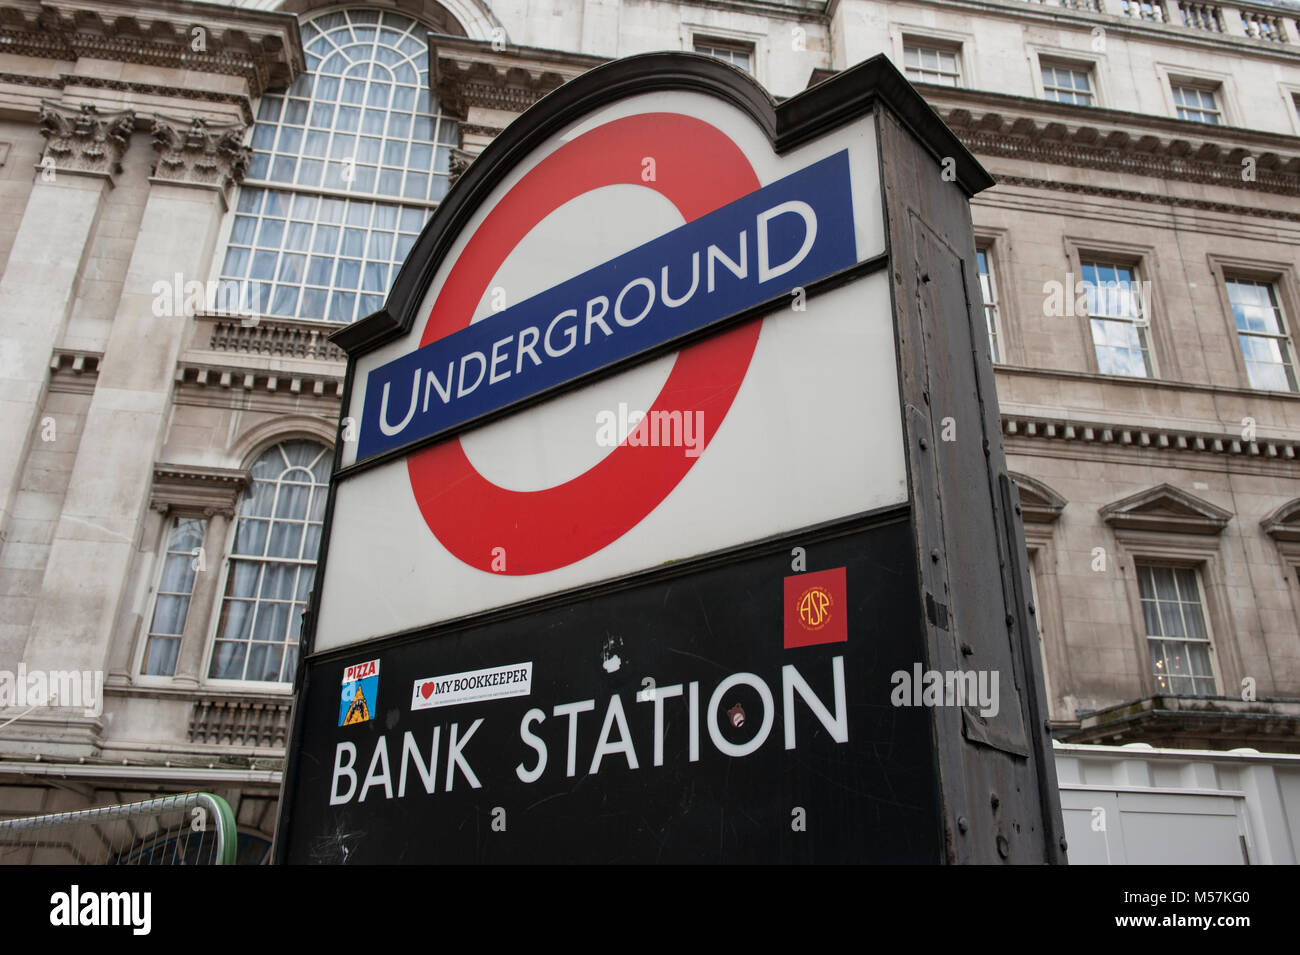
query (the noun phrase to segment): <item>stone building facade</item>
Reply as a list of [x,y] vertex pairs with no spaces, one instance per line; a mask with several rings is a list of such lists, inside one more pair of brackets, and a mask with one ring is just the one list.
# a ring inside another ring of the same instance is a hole
[[[270,838],[290,704],[299,612],[309,594],[345,365],[330,332],[376,309],[413,239],[459,173],[511,119],[562,82],[610,58],[669,48],[723,57],[781,98],[879,52],[890,56],[999,181],[972,207],[1007,455],[1020,487],[1054,732],[1072,741],[1300,752],[1300,405],[1293,326],[1300,307],[1300,10],[1255,2],[1203,3],[1178,0],[781,0],[493,0],[246,0],[227,4],[173,0],[0,0],[0,695],[0,813],[25,815],[199,788],[224,794],[236,807],[246,861],[261,859]],[[952,408],[949,438],[961,441],[963,408]],[[58,700],[39,699],[39,681],[58,685]]]

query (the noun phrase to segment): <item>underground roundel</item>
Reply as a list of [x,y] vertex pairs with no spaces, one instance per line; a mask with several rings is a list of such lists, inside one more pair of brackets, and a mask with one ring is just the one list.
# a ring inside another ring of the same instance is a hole
[[[431,305],[417,349],[373,369],[366,379],[357,461],[412,446],[406,465],[419,512],[438,541],[462,562],[487,572],[526,576],[564,567],[602,550],[638,524],[666,498],[707,452],[746,376],[763,324],[757,320],[736,324],[682,347],[654,403],[624,427],[627,434],[591,468],[554,486],[531,490],[508,490],[478,472],[459,437],[467,426],[651,352],[671,351],[671,345],[748,310],[787,298],[796,289],[857,263],[848,151],[841,149],[763,185],[742,149],[717,127],[697,117],[664,110],[614,118],[569,138],[519,178],[467,238]],[[473,321],[501,265],[543,219],[567,202],[610,186],[652,190],[673,206],[684,223],[590,267],[564,267],[564,248],[553,248],[557,281],[537,293]],[[575,519],[598,508],[599,520]]]

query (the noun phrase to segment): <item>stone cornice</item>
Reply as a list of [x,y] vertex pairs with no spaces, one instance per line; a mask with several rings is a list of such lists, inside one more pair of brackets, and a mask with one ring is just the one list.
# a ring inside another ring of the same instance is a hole
[[60,91],[104,90],[147,97],[179,99],[213,104],[212,112],[226,113],[237,110],[242,121],[250,125],[254,119],[251,98],[246,95],[191,88],[172,87],[155,84],[65,73],[57,77],[37,76],[8,72],[0,72],[0,85],[22,86]]
[[1254,441],[1243,441],[1240,434],[1225,434],[1196,430],[1169,429],[1146,425],[1096,421],[1083,421],[1063,416],[1027,415],[1003,413],[1001,417],[1003,434],[1007,437],[1112,446],[1140,450],[1159,450],[1294,462],[1300,455],[1300,438],[1295,440],[1259,437]]
[[40,131],[47,141],[40,165],[43,171],[49,170],[110,177],[120,170],[120,161],[134,127],[134,113],[130,111],[102,112],[90,105],[70,106],[50,100],[42,100],[40,116]]
[[251,474],[246,470],[158,463],[154,466],[150,505],[153,509],[165,513],[171,508],[198,511],[209,517],[218,513],[230,519],[234,517],[240,494],[251,484]]
[[208,390],[256,392],[294,396],[311,396],[334,399],[342,397],[343,379],[341,374],[265,371],[213,365],[185,360],[178,364],[174,378],[178,388]]
[[188,120],[155,116],[152,123],[153,147],[159,154],[152,173],[154,179],[182,184],[203,186],[224,192],[228,186],[241,180],[252,154],[252,150],[241,143],[246,127],[241,124],[211,124],[197,117]]
[[[924,87],[925,96],[976,155],[1069,166],[1174,180],[1211,183],[1233,188],[1300,196],[1300,142],[1295,137],[1092,107],[1076,106],[982,91]],[[1244,179],[1245,160],[1253,160],[1252,179]]]
[[997,180],[999,185],[1024,187],[1084,194],[1115,199],[1127,202],[1138,202],[1195,209],[1229,215],[1300,222],[1300,212],[1284,209],[1277,206],[1249,206],[1139,190],[1131,190],[1098,186],[1089,183],[1029,177],[998,175]]
[[163,67],[197,73],[238,76],[246,82],[250,96],[258,97],[268,86],[288,85],[306,66],[295,16],[185,0],[151,0],[148,6],[123,4],[114,0],[8,0],[0,6],[0,50],[10,53],[71,62],[84,58]]
[[508,46],[502,50],[494,50],[491,42],[434,34],[429,34],[430,61],[433,65],[430,81],[440,105],[455,115],[466,118],[471,107],[521,113],[539,99],[565,82],[598,65],[608,62],[608,58],[539,48]]

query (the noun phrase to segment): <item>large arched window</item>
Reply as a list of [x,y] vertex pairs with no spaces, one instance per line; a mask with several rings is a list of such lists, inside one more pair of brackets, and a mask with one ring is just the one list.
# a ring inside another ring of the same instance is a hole
[[241,499],[209,673],[209,678],[277,682],[291,682],[297,662],[300,617],[313,586],[331,463],[328,449],[312,441],[292,440],[279,443],[260,455],[250,469],[254,480]]
[[266,315],[350,322],[380,308],[397,270],[434,207],[448,190],[450,149],[459,140],[455,121],[443,115],[429,93],[427,27],[390,11],[348,10],[321,15],[300,24],[308,68],[286,91],[263,96],[252,141],[254,157],[241,189],[220,273],[223,302],[241,301],[243,309]]

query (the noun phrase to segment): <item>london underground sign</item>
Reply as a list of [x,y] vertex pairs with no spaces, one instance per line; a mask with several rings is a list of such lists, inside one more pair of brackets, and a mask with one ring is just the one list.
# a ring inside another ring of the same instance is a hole
[[[953,780],[1014,779],[1025,797],[1005,796],[1018,828],[1043,831],[1039,734],[1032,643],[989,628],[1017,598],[1015,545],[999,537],[1007,503],[990,497],[1001,451],[960,449],[936,469],[920,453],[932,403],[976,400],[967,420],[972,441],[990,432],[968,292],[961,262],[970,243],[966,198],[989,180],[893,68],[880,57],[777,107],[746,75],[705,57],[659,53],[608,64],[557,90],[502,133],[460,179],[412,250],[382,312],[334,336],[350,355],[341,431],[309,619],[275,856],[281,861],[956,860],[992,852],[997,840],[961,847],[944,834],[964,804]],[[891,675],[942,662],[962,633],[1012,687],[982,713],[890,709]],[[955,156],[959,181],[938,178],[942,156]],[[951,556],[919,560],[931,537]],[[918,178],[929,169],[942,184],[928,193]],[[1042,840],[1016,851],[1043,860]]]
[[[343,462],[356,470],[339,484],[329,548],[367,555],[354,585],[386,599],[363,609],[326,587],[315,643],[321,650],[572,588],[905,499],[893,340],[884,275],[870,274],[875,317],[858,321],[841,304],[845,290],[818,290],[884,252],[874,129],[864,120],[778,156],[765,132],[736,107],[695,91],[630,95],[576,120],[533,150],[482,200],[424,290],[407,335],[357,360],[347,415],[359,424],[356,443],[345,444]],[[597,420],[624,406],[640,414],[612,444],[597,444]],[[862,427],[846,433],[836,408],[873,407]],[[392,588],[419,566],[420,586]]]
[[[637,248],[539,294],[483,322],[470,325],[468,307],[461,314],[466,326],[376,370],[369,376],[357,456],[360,460],[442,432],[702,329],[771,298],[772,293],[824,277],[857,262],[847,158],[847,150],[758,189]],[[463,275],[454,272],[435,307],[428,329],[458,323],[453,311],[460,281],[472,286],[465,304],[485,293],[490,267],[471,261]],[[620,134],[618,121],[588,132],[553,155],[553,161],[568,161],[588,150],[605,154],[605,141]],[[504,221],[538,189],[526,178],[492,213]],[[651,113],[625,120],[655,136],[658,125],[678,126],[688,117]],[[478,234],[486,246],[495,223],[491,219]],[[791,229],[780,216],[797,217]]]

